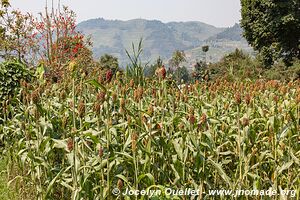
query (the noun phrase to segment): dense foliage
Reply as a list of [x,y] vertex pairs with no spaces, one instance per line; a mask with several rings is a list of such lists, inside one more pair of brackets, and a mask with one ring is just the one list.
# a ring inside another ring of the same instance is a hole
[[289,0],[285,1],[271,0],[241,0],[242,10],[241,9],[242,16],[241,25],[244,30],[244,36],[254,48],[254,49],[259,51],[264,60],[265,64],[270,65],[277,59],[282,58],[286,64],[290,64],[293,58],[300,58],[300,9],[299,11],[300,4],[300,0]]
[[17,10],[12,9],[9,4],[3,4],[0,17],[0,32],[2,33],[0,39],[0,57],[6,60],[14,59],[20,62],[26,63],[30,66],[43,65],[49,77],[57,79],[61,79],[65,75],[68,64],[73,61],[82,66],[82,70],[87,70],[91,68],[96,64],[93,59],[91,49],[90,51],[91,44],[90,40],[82,34],[76,29],[76,17],[75,13],[66,7],[59,9],[52,9],[50,13],[46,7],[45,12],[40,13],[40,17],[35,17],[30,14],[24,14]]
[[32,77],[32,73],[28,70],[26,65],[16,62],[6,62],[4,63],[0,63],[0,102],[1,102],[8,99],[14,95],[20,87],[21,80],[22,81],[29,81]]
[[236,49],[235,51],[223,57],[219,62],[211,64],[207,67],[208,72],[211,80],[216,80],[214,79],[222,78],[231,81],[257,80],[261,79],[272,80],[291,81],[300,79],[300,64],[299,60],[295,60],[293,65],[288,67],[282,62],[279,62],[273,65],[272,68],[267,68],[261,63],[260,58],[254,58],[249,55],[244,53],[242,50]]

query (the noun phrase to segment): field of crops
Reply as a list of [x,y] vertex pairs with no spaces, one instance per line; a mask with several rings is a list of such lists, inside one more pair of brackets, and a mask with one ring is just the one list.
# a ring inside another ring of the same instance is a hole
[[[200,190],[199,199],[275,199],[275,197],[214,197],[206,195],[209,189],[250,189],[267,190],[271,188],[278,190],[284,189],[295,190],[299,198],[300,194],[300,82],[283,83],[275,81],[263,81],[234,83],[218,80],[211,83],[197,83],[179,87],[168,79],[146,80],[141,85],[119,73],[115,80],[105,82],[71,78],[59,83],[30,84],[22,81],[22,89],[18,99],[9,104],[3,104],[0,126],[0,145],[6,160],[11,184],[29,187],[31,195],[38,199],[150,199],[146,196],[113,195],[112,190],[116,188],[121,191],[128,189],[139,190],[172,188],[177,189],[191,188]],[[186,196],[172,196],[162,193],[161,196],[152,197],[151,199],[193,199]]]

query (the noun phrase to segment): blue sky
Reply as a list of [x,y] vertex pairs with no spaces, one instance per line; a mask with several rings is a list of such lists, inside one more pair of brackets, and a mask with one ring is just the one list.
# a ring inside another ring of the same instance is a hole
[[[240,21],[240,0],[61,0],[61,5],[66,5],[76,12],[77,16],[77,21],[80,22],[88,19],[102,17],[106,19],[116,19],[125,20],[139,18],[160,20],[164,22],[175,21],[200,21],[220,27],[226,27],[231,26]],[[46,0],[11,0],[11,3],[14,8],[18,8],[23,11],[28,11],[35,14],[43,10],[46,4]],[[59,0],[53,0],[56,6]],[[52,0],[48,0],[49,5]]]

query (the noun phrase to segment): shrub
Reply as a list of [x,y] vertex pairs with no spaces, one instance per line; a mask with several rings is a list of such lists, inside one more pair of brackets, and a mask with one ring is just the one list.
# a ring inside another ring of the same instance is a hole
[[251,58],[248,54],[245,54],[242,50],[236,49],[235,52],[231,53],[227,55],[219,62],[215,64],[209,66],[209,69],[212,79],[224,78],[233,81],[233,80],[254,79],[261,78],[261,74],[264,69],[262,65],[255,59]]
[[276,63],[273,67],[269,69],[264,71],[263,76],[265,79],[270,80],[292,81],[299,79],[300,79],[300,61],[298,60],[296,60],[292,66],[288,67],[287,68],[283,62],[283,61]]
[[20,87],[20,82],[21,80],[28,81],[30,80],[32,76],[30,72],[24,64],[17,62],[5,62],[0,64],[0,101],[2,101],[8,99],[8,97],[12,96]]
[[294,60],[293,65],[288,67],[285,64],[283,60],[277,62],[268,68],[264,66],[260,56],[253,58],[242,51],[243,50],[236,49],[236,51],[225,56],[220,62],[213,64],[208,67],[209,73],[211,75],[211,79],[214,80],[221,78],[231,81],[236,81],[248,79],[252,80],[261,79],[272,80],[291,81],[295,80],[300,79],[300,60]]
[[207,69],[208,69],[208,66],[206,62],[201,61],[197,62],[194,66],[194,71],[192,73],[193,78],[196,80],[201,81],[205,81],[209,80],[209,73]]

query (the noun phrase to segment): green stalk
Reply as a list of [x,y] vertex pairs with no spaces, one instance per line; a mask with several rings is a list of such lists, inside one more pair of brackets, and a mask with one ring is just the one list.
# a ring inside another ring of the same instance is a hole
[[239,157],[239,181],[241,187],[242,181],[242,165],[243,159],[241,149],[241,136],[240,123],[239,118],[240,120],[240,107],[238,104],[237,109],[237,115],[238,131],[238,145],[237,145]]
[[[138,164],[136,160],[136,151],[133,151],[133,160],[134,164],[135,178],[135,189],[138,190],[138,165],[137,167]],[[135,195],[135,199],[138,200],[138,195]]]
[[[75,141],[76,137],[76,132],[74,132],[72,136],[73,148],[74,146],[73,153],[73,166],[74,164],[73,173],[73,181],[74,191],[76,191],[78,186],[77,185],[77,171],[76,160],[76,156],[77,146]],[[76,129],[76,125],[75,110],[76,97],[75,94],[75,78],[73,77],[72,85],[73,101],[73,107],[72,111],[73,119],[73,131],[77,130]],[[76,199],[76,196],[74,192],[72,194],[72,199]]]
[[[107,121],[106,126],[106,132],[105,130],[106,134],[107,148],[108,153],[107,162],[107,183],[108,190],[109,192],[110,190],[110,167],[109,169],[110,164],[109,160],[110,154],[110,140],[109,127],[109,123],[108,125],[109,120],[111,120],[110,116],[109,115],[109,102],[107,102],[107,110],[106,117]],[[110,192],[108,194],[109,199],[110,197]]]
[[[278,186],[277,188],[277,172],[276,168],[277,164],[277,151],[278,143],[277,145],[278,140],[277,142],[277,137],[276,133],[278,132],[278,125],[274,123],[279,123],[277,119],[278,119],[278,105],[276,101],[275,110],[275,116],[273,129],[274,131],[273,130],[274,146],[274,160],[275,164],[274,171],[274,186],[275,188],[273,189],[277,190]],[[275,196],[275,199],[277,199],[277,196]]]
[[[200,183],[200,199],[202,199],[202,195],[204,191],[205,193],[204,186],[204,177],[202,177]],[[202,167],[202,172],[204,176],[205,171],[205,167],[206,153],[206,149],[204,149],[204,157]],[[200,142],[199,140],[200,144],[202,140],[202,131],[200,131]]]

